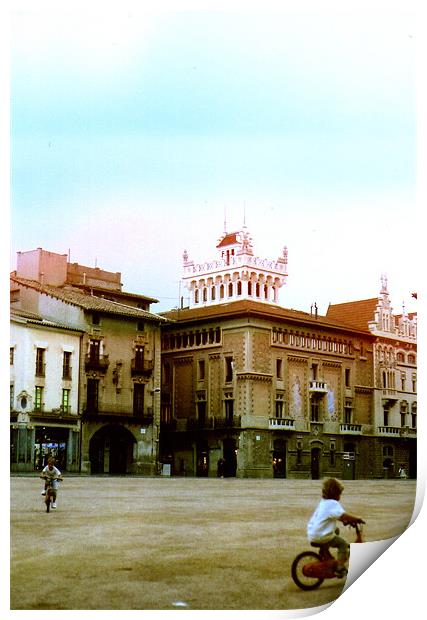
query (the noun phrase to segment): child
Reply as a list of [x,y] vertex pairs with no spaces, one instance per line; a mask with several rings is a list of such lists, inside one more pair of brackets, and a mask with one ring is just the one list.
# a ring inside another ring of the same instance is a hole
[[307,534],[310,543],[326,543],[330,546],[338,549],[338,566],[336,570],[337,577],[344,577],[347,573],[345,565],[348,559],[349,553],[349,545],[346,540],[336,534],[336,521],[338,520],[346,524],[350,524],[365,523],[362,519],[356,516],[346,513],[339,501],[344,487],[336,478],[330,478],[323,481],[322,492],[322,498],[310,519],[307,526]]
[[48,486],[47,481],[49,479],[53,480],[52,484],[53,496],[52,508],[57,508],[56,500],[57,496],[57,491],[59,486],[58,479],[62,481],[62,476],[60,471],[54,466],[55,460],[53,457],[49,457],[47,466],[45,466],[40,477],[46,480],[44,490],[42,491],[42,495],[46,495],[46,490]]

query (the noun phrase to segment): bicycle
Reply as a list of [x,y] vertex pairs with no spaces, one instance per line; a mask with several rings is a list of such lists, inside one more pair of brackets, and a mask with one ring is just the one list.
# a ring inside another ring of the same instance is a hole
[[[295,557],[291,567],[291,573],[293,580],[297,586],[303,590],[313,590],[319,587],[325,579],[338,578],[342,578],[347,573],[337,573],[338,561],[332,554],[328,543],[311,543],[311,546],[319,548],[319,552],[309,551],[302,552]],[[363,542],[363,538],[362,534],[363,530],[362,525],[364,521],[360,523],[349,523],[345,525],[355,528],[355,542],[359,543]],[[335,532],[339,534],[339,530]]]
[[50,511],[51,503],[54,503],[56,496],[56,490],[53,485],[54,482],[59,481],[57,482],[64,480],[61,478],[50,478],[43,476],[39,476],[45,480],[45,490],[44,501],[46,505],[46,512],[49,513]]

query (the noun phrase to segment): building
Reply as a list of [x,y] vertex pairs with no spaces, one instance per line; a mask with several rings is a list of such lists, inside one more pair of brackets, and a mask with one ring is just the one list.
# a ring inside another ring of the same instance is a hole
[[381,280],[381,290],[378,298],[333,305],[327,310],[327,317],[344,323],[371,334],[374,338],[372,343],[374,368],[373,387],[374,433],[375,441],[369,455],[372,462],[372,469],[377,473],[383,471],[385,477],[395,477],[402,468],[411,477],[416,477],[417,449],[417,315],[413,313],[409,314],[404,309],[401,315],[393,315],[386,279],[384,275]]
[[82,331],[64,324],[43,318],[38,314],[14,308],[11,312],[10,336],[10,408],[11,430],[11,471],[27,471],[40,470],[46,465],[48,455],[54,455],[61,470],[79,471],[81,426],[78,406],[79,366]]
[[[199,264],[192,262],[184,251],[184,280],[190,292],[190,305],[164,314],[170,322],[162,327],[162,366],[161,459],[169,463],[173,474],[211,476],[224,472],[227,476],[317,478],[328,474],[342,478],[378,478],[396,474],[388,459],[400,461],[414,476],[415,435],[413,412],[417,409],[412,368],[416,317],[392,317],[389,310],[390,331],[379,334],[373,327],[387,304],[384,292],[370,304],[354,301],[358,321],[349,321],[347,313],[338,314],[338,306],[331,306],[326,316],[319,316],[316,305],[307,313],[281,307],[276,303],[278,291],[286,279],[287,251],[280,260],[272,261],[254,257],[247,230],[225,233],[217,244],[218,258]],[[396,411],[406,407],[405,426],[394,426],[391,418],[384,424],[384,411],[390,411],[390,387],[382,386],[384,361],[377,346],[392,342],[399,345],[400,382],[405,373],[405,392],[402,405],[393,405]],[[394,321],[399,321],[399,330],[409,330],[404,346],[401,331],[395,332]],[[390,435],[396,444],[391,452]]]
[[157,472],[160,413],[160,325],[166,319],[149,311],[152,298],[123,292],[119,273],[115,274],[67,262],[67,256],[39,250],[18,254],[17,269],[11,276],[11,309],[35,313],[42,318],[81,332],[78,377],[78,419],[80,427],[80,461],[79,468],[82,473],[131,473],[152,474]]

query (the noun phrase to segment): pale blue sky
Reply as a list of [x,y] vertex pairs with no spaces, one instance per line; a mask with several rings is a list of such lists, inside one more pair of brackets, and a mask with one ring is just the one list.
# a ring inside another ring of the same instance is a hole
[[374,297],[379,293],[381,273],[386,273],[395,312],[405,299],[408,309],[416,309],[410,293],[419,285],[414,263],[416,142],[415,91],[415,16],[401,2],[401,10],[347,2],[345,11],[321,2],[322,10],[303,10],[305,3],[281,3],[282,11],[216,10],[142,12],[124,1],[116,11],[88,9],[66,3],[67,12],[49,3],[49,9],[13,10],[11,26],[11,224],[11,260],[14,267],[16,252],[39,247],[64,254],[70,250],[72,261],[121,272],[125,290],[157,297],[161,302],[153,310],[167,309],[178,302],[183,248],[196,262],[215,257],[215,243],[222,232],[225,210],[228,230],[241,227],[244,208],[257,255],[275,259],[287,244],[289,252],[289,279],[281,298],[282,305],[307,311],[314,300],[323,314],[329,303]]

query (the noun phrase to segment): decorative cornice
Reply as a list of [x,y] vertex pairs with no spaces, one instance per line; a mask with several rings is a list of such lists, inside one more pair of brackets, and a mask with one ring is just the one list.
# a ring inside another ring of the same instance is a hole
[[236,373],[236,376],[238,380],[249,380],[260,381],[271,382],[272,380],[272,375],[268,374],[264,374],[252,372],[246,372],[242,373]]
[[364,393],[372,393],[374,389],[373,387],[363,386],[354,386],[355,392]]
[[308,358],[306,357],[302,357],[294,355],[288,355],[287,359],[289,363],[290,361],[302,364],[307,364],[308,362]]
[[191,356],[187,356],[185,357],[177,357],[173,359],[175,365],[185,365],[192,364],[193,360],[193,357]]

